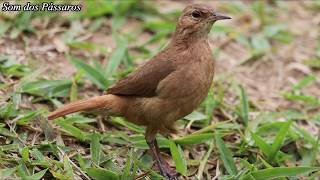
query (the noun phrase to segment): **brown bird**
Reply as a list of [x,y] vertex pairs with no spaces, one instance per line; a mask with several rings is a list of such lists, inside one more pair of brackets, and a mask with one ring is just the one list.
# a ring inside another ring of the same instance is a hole
[[174,132],[174,122],[184,117],[193,111],[206,97],[212,82],[214,73],[214,63],[211,51],[208,42],[208,34],[216,20],[231,19],[231,18],[217,13],[209,6],[197,4],[193,4],[186,7],[179,18],[171,41],[168,46],[147,62],[126,77],[120,80],[114,85],[107,90],[108,94],[84,100],[73,102],[62,107],[49,114],[48,119],[54,119],[74,112],[83,111],[97,111],[105,115],[120,116],[136,124],[146,126],[145,139],[150,148],[155,161],[162,175],[170,179],[174,177],[173,173],[167,163],[162,159],[156,139],[156,133],[166,134]]

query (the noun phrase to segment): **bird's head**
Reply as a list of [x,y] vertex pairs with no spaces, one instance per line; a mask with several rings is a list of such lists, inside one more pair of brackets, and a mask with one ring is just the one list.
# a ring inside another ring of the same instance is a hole
[[194,33],[199,35],[204,34],[202,35],[206,35],[209,33],[212,26],[216,21],[221,20],[227,19],[231,19],[230,17],[220,14],[216,12],[209,6],[201,4],[191,4],[193,5],[189,5],[183,10],[182,14],[179,19],[177,25],[177,33],[182,33],[186,35],[190,35]]

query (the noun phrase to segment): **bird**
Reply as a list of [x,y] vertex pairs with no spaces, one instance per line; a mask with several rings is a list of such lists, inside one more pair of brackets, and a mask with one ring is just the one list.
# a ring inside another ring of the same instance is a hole
[[215,65],[213,56],[208,41],[208,35],[214,23],[219,20],[231,19],[230,17],[217,12],[210,6],[203,4],[190,4],[185,7],[177,21],[175,31],[166,47],[148,61],[107,89],[104,95],[98,96],[83,100],[72,102],[52,112],[48,116],[49,121],[50,120],[76,112],[89,112],[93,111],[106,116],[116,116],[123,117],[129,122],[146,127],[145,134],[145,139],[151,151],[154,160],[159,170],[161,175],[168,179],[176,179],[176,173],[171,170],[168,164],[161,155],[156,136],[159,133],[166,136],[172,133],[176,133],[174,122],[180,119],[194,111],[206,97],[213,81]]

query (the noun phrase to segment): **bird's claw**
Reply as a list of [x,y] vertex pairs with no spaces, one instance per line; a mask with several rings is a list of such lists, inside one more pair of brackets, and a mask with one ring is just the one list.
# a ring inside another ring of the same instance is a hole
[[169,174],[164,174],[166,175],[162,175],[166,178],[164,179],[171,180],[178,180],[178,178],[176,174],[175,175]]
[[164,178],[165,176],[165,179],[170,180],[178,180],[178,176],[177,172],[170,167],[168,163],[167,165],[167,162],[163,162],[165,163],[161,164],[161,167],[159,167],[160,173]]

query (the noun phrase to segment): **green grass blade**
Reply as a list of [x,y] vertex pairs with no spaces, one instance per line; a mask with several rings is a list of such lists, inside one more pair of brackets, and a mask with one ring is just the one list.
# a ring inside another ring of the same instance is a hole
[[21,93],[29,93],[29,94],[41,96],[46,97],[63,97],[68,96],[72,82],[69,80],[37,80],[39,81],[28,82],[24,83],[21,87]]
[[29,160],[29,150],[28,146],[27,146],[23,147],[23,149],[21,151],[21,155],[22,159],[24,162],[28,162]]
[[189,145],[202,143],[207,141],[213,139],[214,135],[213,133],[204,133],[202,134],[192,134],[181,137],[180,138],[174,139],[174,142],[181,145]]
[[105,73],[106,77],[110,77],[117,69],[120,64],[124,58],[127,50],[127,41],[124,39],[116,35],[115,34],[114,39],[115,39],[117,43],[117,47],[113,53],[112,54],[109,60],[105,69]]
[[84,10],[78,13],[74,13],[74,17],[89,18],[99,17],[104,15],[105,14],[111,14],[113,10],[115,5],[114,5],[113,1],[108,0],[104,1],[92,1],[88,0],[90,1],[85,1],[86,10]]
[[214,144],[214,140],[211,140],[210,144],[209,145],[209,149],[204,156],[201,161],[198,170],[199,168],[197,176],[198,179],[204,179],[202,178],[203,176],[203,172],[210,156],[212,151],[213,151]]
[[170,151],[172,155],[172,157],[175,163],[176,169],[177,171],[183,175],[186,175],[187,171],[187,164],[182,150],[180,146],[175,144],[172,140],[170,143]]
[[275,167],[273,168],[260,170],[252,172],[252,176],[257,180],[261,180],[277,178],[284,177],[295,177],[300,174],[313,172],[316,171],[320,171],[320,168],[316,167]]
[[100,162],[101,148],[100,139],[100,135],[98,133],[94,132],[91,136],[90,149],[92,161],[94,163],[98,166],[99,166]]
[[0,169],[0,177],[4,179],[11,176],[16,170],[18,168],[7,168],[5,169]]
[[100,168],[88,168],[86,171],[90,177],[96,180],[107,180],[105,179],[112,180],[118,180],[119,178],[118,174],[115,173],[109,170]]
[[269,157],[272,162],[274,158],[275,158],[281,147],[288,131],[290,127],[291,123],[291,121],[287,121],[289,122],[285,122],[281,128],[279,132],[275,138],[272,145],[271,150],[270,157]]
[[123,118],[118,117],[114,117],[109,120],[111,121],[109,122],[114,123],[118,125],[121,125],[130,129],[131,130],[132,130],[138,133],[144,133],[145,131],[143,127],[142,129],[142,127],[132,123],[123,119]]
[[184,119],[191,121],[195,121],[206,120],[207,118],[207,116],[202,113],[198,111],[193,111],[192,113],[188,115],[183,118]]
[[245,89],[244,90],[243,86],[239,86],[240,92],[240,115],[243,122],[246,127],[248,125],[249,117],[248,112],[249,114],[249,105],[247,95]]
[[8,136],[14,138],[16,138],[16,134],[5,128],[0,128],[0,135]]
[[319,106],[320,104],[320,99],[314,96],[308,95],[297,95],[291,92],[288,92],[283,94],[284,98],[286,98],[288,100],[294,101],[298,101],[308,104],[315,106]]
[[108,82],[104,75],[97,69],[96,69],[89,65],[85,63],[81,60],[74,57],[71,57],[71,62],[75,65],[77,69],[83,71],[88,79],[93,83],[96,85],[101,89],[106,89],[108,84]]
[[[131,171],[133,160],[132,155],[133,157],[133,151],[131,148],[131,151],[130,151],[126,161],[125,165],[123,169],[123,174],[121,176],[121,180],[132,179],[134,178],[132,177],[130,171],[131,173]],[[132,172],[135,173],[135,171]]]
[[82,130],[76,127],[71,124],[67,123],[64,121],[56,120],[58,121],[54,121],[56,124],[60,126],[62,131],[64,131],[73,136],[83,141],[86,139],[87,139],[87,133],[82,131]]
[[316,76],[312,75],[309,75],[307,76],[302,79],[296,84],[294,85],[292,89],[296,91],[296,90],[300,90],[305,87],[312,83],[313,82],[317,80]]
[[70,97],[70,102],[76,101],[78,96],[78,88],[75,78],[72,79],[72,83],[71,85],[69,97]]
[[237,175],[238,172],[233,159],[231,152],[226,146],[218,133],[215,133],[214,137],[215,137],[216,146],[217,146],[220,156],[220,157],[222,160],[227,171],[230,175]]
[[47,171],[49,169],[45,169],[32,175],[25,178],[25,180],[40,180],[44,175]]
[[270,145],[266,142],[258,135],[255,133],[253,133],[251,134],[253,139],[255,142],[255,143],[259,148],[266,156],[268,158],[269,158],[272,152],[271,147],[271,145]]
[[63,162],[65,175],[67,179],[72,179],[74,176],[73,170],[71,165],[69,161],[71,161],[66,154],[63,158]]

